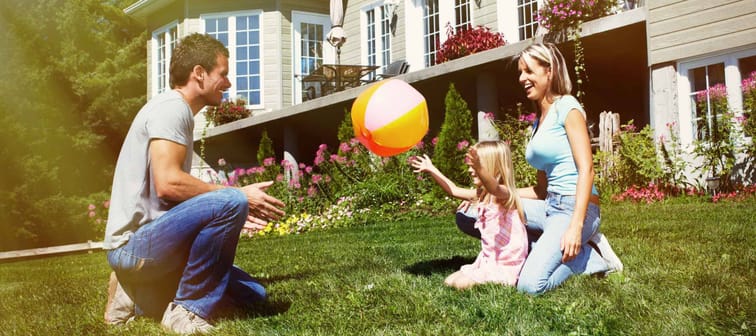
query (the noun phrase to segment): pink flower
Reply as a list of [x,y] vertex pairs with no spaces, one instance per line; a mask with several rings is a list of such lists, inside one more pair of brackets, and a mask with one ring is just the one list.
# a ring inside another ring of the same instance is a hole
[[276,177],[276,181],[279,182],[283,181],[284,179],[284,178],[283,174],[278,174]]
[[315,184],[319,183],[322,179],[322,176],[319,174],[313,174],[312,177],[312,183]]
[[494,120],[495,116],[494,118],[494,113],[490,112],[488,112],[484,114],[484,119],[486,120],[490,120],[488,121]]
[[89,204],[88,209],[89,210],[91,211],[96,209],[96,206],[93,204]]
[[341,153],[346,153],[350,151],[351,148],[350,147],[347,143],[343,142],[339,145],[339,151],[343,152]]
[[333,162],[340,163],[344,163],[346,160],[347,159],[336,154],[332,154],[330,157],[330,161]]
[[309,174],[311,174],[313,170],[312,166],[306,166],[305,168],[305,172]]
[[463,140],[457,144],[457,150],[463,150],[469,146],[469,142],[467,140]]
[[310,186],[307,191],[307,195],[310,197],[314,197],[316,195],[317,191],[318,190],[314,187],[316,186]]
[[96,215],[95,211],[90,211],[88,214],[89,217],[92,218],[96,216]]
[[109,208],[110,204],[110,200],[107,200],[103,202],[103,207],[107,209]]
[[273,157],[268,157],[263,160],[263,165],[266,166],[270,166],[274,164],[275,164],[275,158]]
[[438,137],[434,137],[433,139],[432,137],[431,143],[435,146],[437,145],[438,141]]

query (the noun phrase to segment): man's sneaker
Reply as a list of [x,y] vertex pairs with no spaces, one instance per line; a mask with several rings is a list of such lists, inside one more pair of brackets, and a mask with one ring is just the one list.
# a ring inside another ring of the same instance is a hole
[[623,264],[613,250],[610,245],[607,239],[603,234],[599,232],[590,239],[591,242],[595,243],[599,253],[607,263],[609,267],[609,273],[614,272],[623,272]]
[[118,325],[128,323],[134,319],[135,315],[135,305],[133,301],[126,293],[119,282],[115,273],[116,272],[111,272],[109,280],[108,293],[108,298],[104,315],[105,324]]
[[183,335],[194,334],[204,334],[211,331],[215,328],[201,317],[187,310],[183,306],[170,302],[163,316],[161,324],[166,330]]

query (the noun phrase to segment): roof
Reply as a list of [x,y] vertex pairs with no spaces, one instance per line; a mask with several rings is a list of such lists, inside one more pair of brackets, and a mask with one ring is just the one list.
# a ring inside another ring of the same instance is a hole
[[146,19],[149,15],[154,13],[170,4],[174,0],[139,0],[123,10],[126,14],[142,20]]

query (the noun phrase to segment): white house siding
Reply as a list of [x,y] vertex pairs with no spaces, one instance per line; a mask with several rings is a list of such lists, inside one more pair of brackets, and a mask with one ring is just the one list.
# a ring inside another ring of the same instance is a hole
[[[756,0],[659,0],[647,2],[647,31],[648,61],[651,73],[651,122],[657,138],[663,136],[668,138],[667,123],[674,122],[677,134],[684,149],[691,150],[693,141],[692,119],[689,103],[690,83],[687,76],[687,69],[693,64],[705,65],[708,59],[716,58],[729,59],[734,55],[756,50]],[[726,71],[729,101],[740,105],[740,95],[735,77],[739,77],[736,67],[729,67]],[[688,167],[692,169],[698,166],[698,160],[691,154],[686,160],[691,163]]]
[[499,32],[499,22],[497,14],[497,1],[493,0],[481,0],[481,4],[479,8],[474,0],[471,0],[471,9],[472,23],[474,27],[480,25],[490,28],[492,31]]
[[718,52],[724,50],[756,43],[756,0],[662,0],[648,2],[648,19],[647,24],[649,65],[678,60]]
[[[378,1],[352,0],[347,3],[344,16],[343,28],[347,36],[345,44],[341,48],[340,62],[343,64],[362,64],[362,44],[364,40],[361,34],[362,29],[361,24],[362,8],[369,5],[377,2]],[[323,48],[331,48],[330,44],[326,44]]]

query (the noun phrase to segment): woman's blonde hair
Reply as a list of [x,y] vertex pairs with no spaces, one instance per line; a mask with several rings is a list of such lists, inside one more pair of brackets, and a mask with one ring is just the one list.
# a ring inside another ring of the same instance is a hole
[[502,185],[508,190],[510,197],[505,200],[496,200],[507,209],[516,209],[524,221],[524,215],[521,203],[515,182],[514,169],[512,161],[511,152],[508,145],[502,141],[482,141],[473,146],[476,150],[482,167],[493,176],[497,180],[498,184]]
[[535,60],[542,66],[550,68],[550,75],[551,85],[550,89],[551,93],[557,96],[566,95],[570,94],[572,90],[572,85],[564,58],[558,48],[552,43],[536,43],[526,48],[519,54],[518,59],[525,55]]

